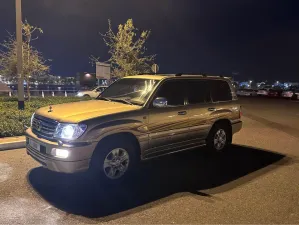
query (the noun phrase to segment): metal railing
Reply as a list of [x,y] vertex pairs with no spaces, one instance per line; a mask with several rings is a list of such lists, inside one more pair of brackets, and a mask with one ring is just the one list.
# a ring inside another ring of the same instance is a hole
[[[30,96],[33,97],[53,97],[58,96],[62,97],[63,96],[68,97],[75,96],[78,91],[76,90],[30,90]],[[1,95],[6,95],[10,97],[17,97],[18,95],[18,91],[16,90],[11,91]],[[24,95],[27,96],[27,91],[26,92],[25,90]]]

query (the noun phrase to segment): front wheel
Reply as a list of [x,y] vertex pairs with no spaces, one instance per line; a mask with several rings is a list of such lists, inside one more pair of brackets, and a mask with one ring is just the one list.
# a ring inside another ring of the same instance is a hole
[[91,161],[90,169],[93,175],[98,178],[102,181],[109,183],[117,183],[121,182],[132,174],[132,171],[135,169],[137,162],[136,146],[129,141],[124,141],[126,140],[118,139],[116,143],[115,140],[109,139],[100,144],[97,149],[96,149]]
[[225,151],[232,141],[232,133],[230,127],[224,123],[219,123],[221,124],[215,124],[212,128],[208,136],[207,141],[207,147],[214,152],[220,152]]

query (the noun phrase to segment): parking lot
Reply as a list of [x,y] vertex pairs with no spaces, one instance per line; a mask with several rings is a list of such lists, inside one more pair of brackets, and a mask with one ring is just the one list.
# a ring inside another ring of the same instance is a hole
[[142,164],[135,178],[120,186],[108,186],[93,180],[86,174],[65,175],[51,172],[42,168],[26,154],[25,149],[12,150],[0,152],[0,222],[4,224],[21,223],[55,224],[66,223],[70,224],[95,223],[132,223],[136,224],[153,223],[291,223],[299,223],[299,165],[298,161],[299,151],[299,102],[280,99],[273,99],[254,97],[240,98],[242,106],[244,127],[234,138],[230,151],[215,156],[207,153],[204,149],[197,149],[148,161]]

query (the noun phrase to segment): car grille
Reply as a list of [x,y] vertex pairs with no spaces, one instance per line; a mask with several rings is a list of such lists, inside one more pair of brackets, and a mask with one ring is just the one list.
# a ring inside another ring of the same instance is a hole
[[58,122],[54,120],[38,115],[34,115],[34,117],[32,123],[32,132],[38,136],[51,140],[54,138],[54,135]]

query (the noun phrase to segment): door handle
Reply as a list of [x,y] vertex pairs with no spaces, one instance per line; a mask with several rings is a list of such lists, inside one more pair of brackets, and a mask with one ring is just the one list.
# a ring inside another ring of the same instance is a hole
[[208,111],[216,111],[216,108],[208,108]]
[[187,111],[180,111],[179,110],[178,115],[186,115],[187,113]]

